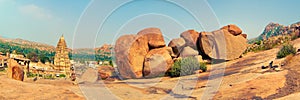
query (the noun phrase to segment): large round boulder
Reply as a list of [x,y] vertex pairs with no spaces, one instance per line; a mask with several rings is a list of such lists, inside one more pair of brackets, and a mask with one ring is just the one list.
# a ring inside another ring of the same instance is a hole
[[186,47],[184,47],[180,54],[180,57],[184,58],[185,57],[193,56],[193,57],[198,55],[198,51],[193,49],[194,48],[192,48],[188,46]]
[[193,30],[190,30],[186,31],[182,33],[181,33],[180,37],[182,37],[185,41],[185,43],[186,41],[185,46],[189,46],[196,50],[197,50],[197,42],[199,37],[199,33],[197,31]]
[[220,29],[222,29],[226,30],[232,34],[232,35],[236,36],[242,34],[242,30],[237,26],[232,24],[225,26]]
[[209,56],[210,58],[217,59],[232,60],[240,57],[246,49],[247,47],[247,40],[241,35],[234,36],[233,34],[226,30],[216,30],[218,31],[208,32],[201,32],[200,35],[199,43],[201,48],[200,50],[202,55],[203,53],[205,56]]
[[162,33],[159,28],[148,28],[144,29],[137,33],[137,34],[141,36],[145,36],[147,37],[149,46],[151,49],[163,47],[165,46],[165,43]]
[[123,35],[116,41],[115,48],[116,63],[120,74],[123,78],[141,78],[143,77],[142,73],[144,61],[144,59],[149,50],[148,44],[148,40],[146,36],[132,35]]
[[186,42],[185,41],[183,38],[175,38],[177,39],[172,39],[168,45],[168,47],[171,47],[175,55],[178,56],[181,51],[183,48]]
[[173,63],[172,57],[171,57],[169,52],[165,46],[165,48],[161,48],[149,50],[151,51],[146,55],[144,65],[144,69],[143,71],[144,77],[155,77],[159,76],[164,75],[166,71],[170,69]]

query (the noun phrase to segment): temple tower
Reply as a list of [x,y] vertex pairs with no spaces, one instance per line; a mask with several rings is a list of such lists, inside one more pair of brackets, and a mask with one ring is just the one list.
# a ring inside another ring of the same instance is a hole
[[54,59],[54,65],[55,65],[54,69],[58,71],[63,72],[68,78],[70,75],[70,68],[71,66],[69,57],[68,53],[69,54],[67,47],[67,45],[63,36],[62,35],[58,42],[56,49],[56,51]]

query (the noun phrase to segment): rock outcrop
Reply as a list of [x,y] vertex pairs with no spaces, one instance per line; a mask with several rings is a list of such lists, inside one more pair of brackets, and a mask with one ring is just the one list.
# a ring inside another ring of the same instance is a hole
[[[160,48],[166,47],[163,36],[159,28],[147,28],[137,33],[137,35],[126,35],[122,36],[118,39],[116,43],[115,48],[116,61],[120,75],[124,78],[141,78],[143,77],[143,72],[144,68],[145,58],[147,54],[150,55],[157,49],[160,50]],[[169,57],[174,56],[173,52],[171,48],[164,48],[162,56],[163,55],[165,58],[167,54],[168,56]],[[169,68],[169,66],[165,65],[167,66],[159,66]],[[149,53],[147,53],[151,50],[155,50]],[[148,72],[149,71],[144,71],[144,72]],[[150,66],[146,66],[149,67],[150,69]],[[146,75],[144,75],[144,76],[148,76]]]
[[144,61],[144,59],[149,50],[148,44],[148,40],[146,36],[130,35],[123,35],[125,36],[121,36],[116,42],[115,49],[116,61],[120,75],[124,78],[141,78],[143,77],[142,73]]
[[263,32],[260,36],[253,40],[266,40],[272,37],[276,36],[285,35],[289,35],[297,37],[300,37],[299,35],[300,33],[300,22],[299,22],[286,26],[276,23],[272,23],[274,22],[270,23],[265,27],[265,28]]
[[[125,35],[120,37],[116,42],[114,50],[115,50],[116,62],[120,76],[126,79],[131,78],[155,77],[163,75],[168,71],[176,60],[186,57],[192,57],[197,58],[198,62],[206,62],[202,59],[215,59],[232,60],[240,57],[246,49],[247,45],[247,35],[242,33],[241,29],[235,25],[228,25],[218,30],[211,32],[203,32],[199,33],[194,30],[189,30],[181,33],[180,38],[172,39],[168,45],[168,47],[165,47],[164,39],[160,29],[156,28],[148,28],[141,31],[136,34],[138,35]],[[103,74],[103,78],[109,75]]]
[[204,54],[210,57],[210,58],[217,59],[232,60],[240,57],[242,54],[247,48],[247,41],[243,36],[239,35],[236,36],[231,33],[223,28],[223,29],[211,32],[201,32],[200,35],[199,43],[200,45],[202,54]]
[[152,49],[146,56],[145,58],[144,67],[143,73],[144,77],[155,77],[163,75],[168,71],[166,70],[170,69],[173,63],[172,57],[171,56],[169,52],[166,47],[164,48]]

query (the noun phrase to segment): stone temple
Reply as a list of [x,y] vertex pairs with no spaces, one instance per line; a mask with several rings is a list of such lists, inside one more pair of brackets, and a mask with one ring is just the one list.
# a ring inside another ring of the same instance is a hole
[[54,69],[61,72],[62,73],[64,73],[68,78],[70,75],[70,71],[71,65],[69,57],[68,53],[69,54],[67,47],[67,45],[63,36],[62,35],[58,42],[56,49],[56,51],[54,59],[54,67],[55,65]]

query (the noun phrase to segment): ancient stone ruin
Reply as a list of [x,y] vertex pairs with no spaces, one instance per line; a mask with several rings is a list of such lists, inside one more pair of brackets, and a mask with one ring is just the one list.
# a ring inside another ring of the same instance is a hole
[[68,78],[71,74],[70,73],[70,69],[71,65],[68,53],[69,53],[67,46],[67,45],[63,36],[59,39],[59,41],[56,48],[56,52],[54,60],[54,69],[58,71],[64,72],[64,73]]
[[124,35],[118,38],[116,42],[114,50],[116,58],[116,63],[121,77],[126,79],[131,78],[155,77],[160,76],[170,69],[173,64],[175,60],[191,56],[197,58],[199,62],[203,62],[203,59],[209,60],[214,59],[231,60],[239,58],[243,53],[246,49],[248,45],[247,43],[246,34],[242,34],[242,30],[235,25],[227,25],[218,30],[211,32],[198,32],[194,30],[189,30],[184,32],[180,34],[180,38],[172,39],[167,47],[160,29],[156,28],[148,28],[141,31],[136,34],[130,35]]

